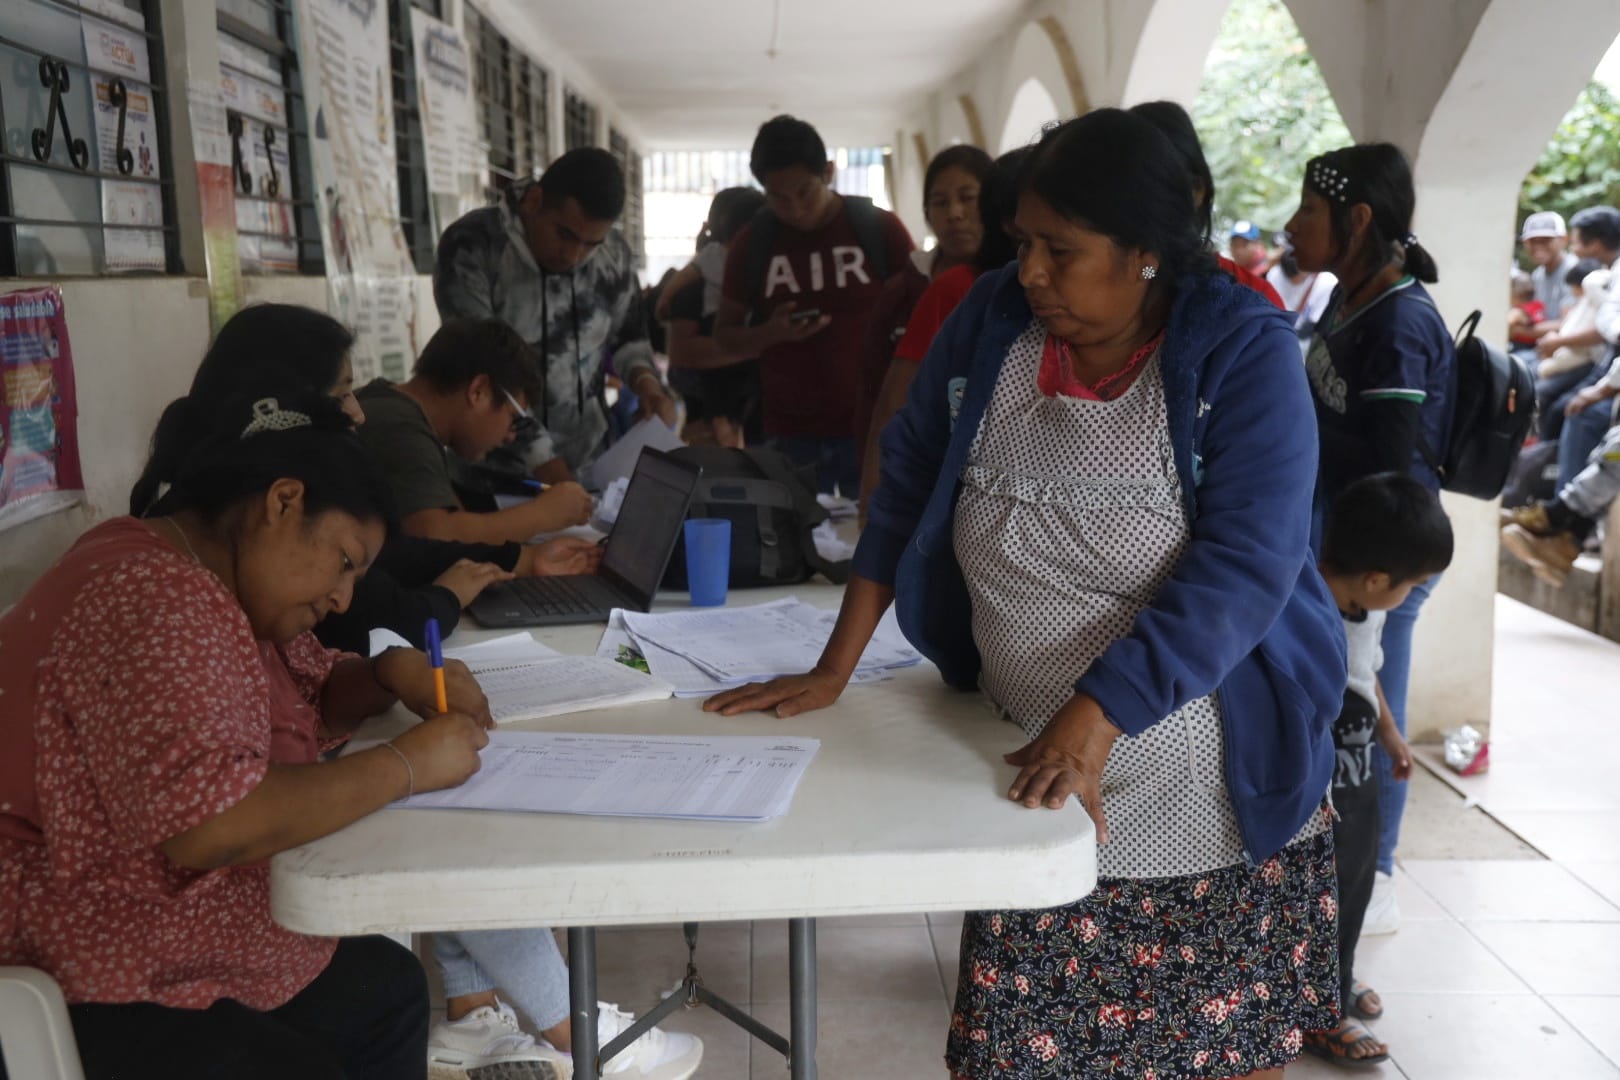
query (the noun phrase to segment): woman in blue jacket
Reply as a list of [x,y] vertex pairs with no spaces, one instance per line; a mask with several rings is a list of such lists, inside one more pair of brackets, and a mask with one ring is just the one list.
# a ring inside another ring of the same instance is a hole
[[790,716],[834,701],[891,599],[908,636],[960,689],[981,688],[1032,740],[1007,760],[1019,769],[1008,795],[1029,808],[1057,808],[1077,794],[1096,823],[1101,880],[1093,894],[1060,909],[969,913],[964,924],[961,976],[946,1058],[957,1077],[1274,1076],[1299,1053],[1303,1032],[1330,1021],[1337,994],[1333,854],[1322,806],[1333,764],[1330,731],[1346,683],[1342,628],[1307,543],[1318,436],[1288,316],[1214,268],[1174,149],[1146,120],[1109,108],[1066,123],[1044,136],[1024,169],[1016,225],[1022,239],[1017,266],[983,276],[936,337],[901,414],[884,430],[882,472],[836,631],[812,673],[726,693],[707,705],[730,714],[762,707]]

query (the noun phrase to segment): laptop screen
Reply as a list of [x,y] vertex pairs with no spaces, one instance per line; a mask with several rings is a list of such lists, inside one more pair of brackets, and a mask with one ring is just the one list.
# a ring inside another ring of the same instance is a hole
[[603,553],[602,572],[639,597],[649,601],[656,592],[680,532],[700,473],[697,469],[648,448],[642,452],[623,499],[621,509]]

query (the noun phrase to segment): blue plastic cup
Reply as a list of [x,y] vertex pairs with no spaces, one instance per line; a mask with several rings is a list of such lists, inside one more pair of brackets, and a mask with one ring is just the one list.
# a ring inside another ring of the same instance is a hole
[[728,519],[702,518],[687,520],[684,524],[685,551],[690,602],[693,606],[722,606],[726,603],[730,561],[731,523]]

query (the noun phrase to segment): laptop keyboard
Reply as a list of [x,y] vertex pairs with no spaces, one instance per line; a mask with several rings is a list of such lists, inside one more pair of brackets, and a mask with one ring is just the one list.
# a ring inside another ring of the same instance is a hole
[[620,603],[604,585],[594,577],[557,577],[521,578],[507,584],[511,592],[534,616],[568,615],[588,615],[605,612]]

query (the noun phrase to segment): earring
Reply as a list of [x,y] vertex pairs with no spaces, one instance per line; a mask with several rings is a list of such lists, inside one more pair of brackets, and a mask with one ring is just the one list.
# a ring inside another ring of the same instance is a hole
[[1156,277],[1158,269],[1156,265],[1146,264],[1140,269],[1140,277],[1146,281],[1151,281]]

